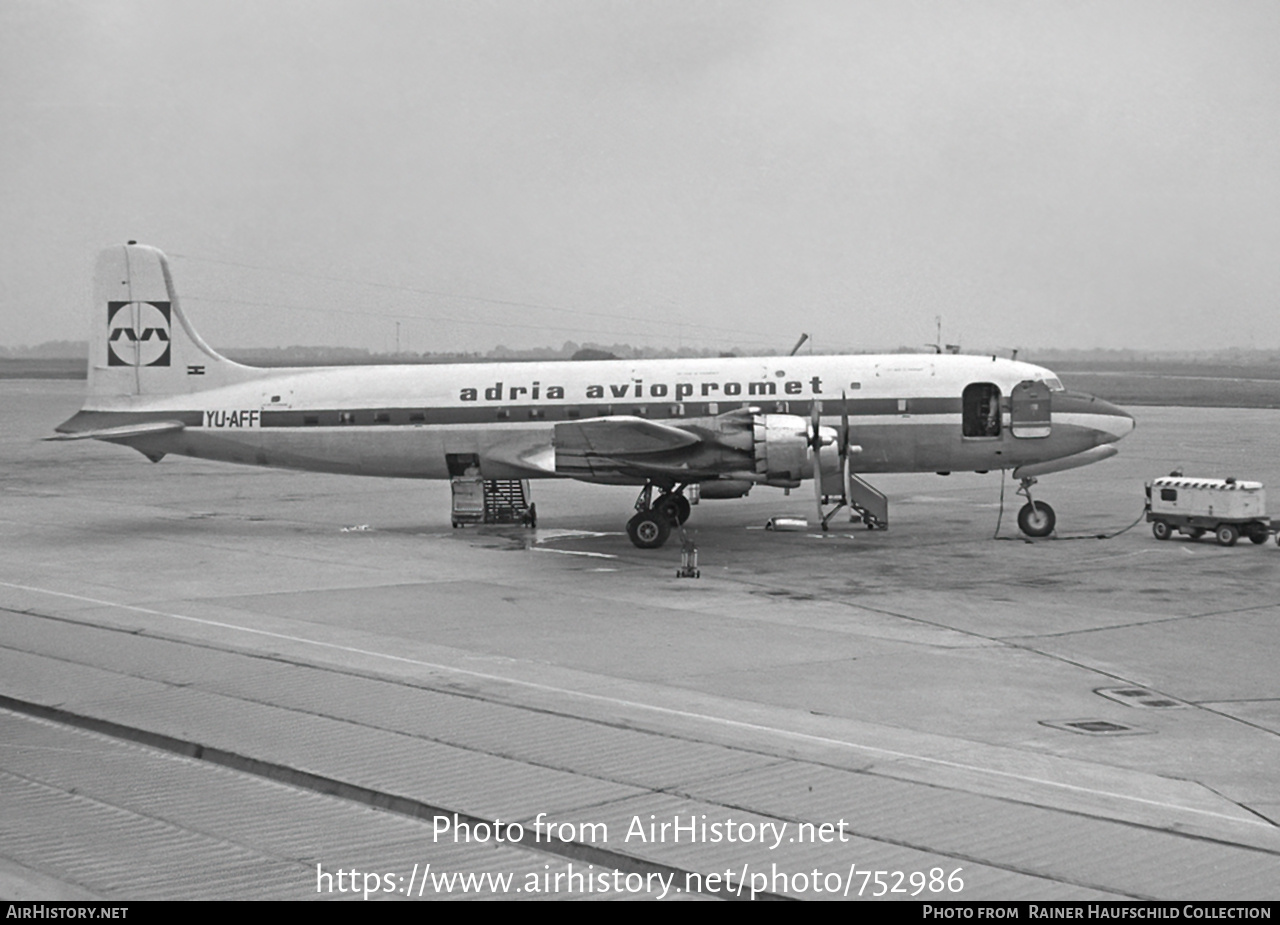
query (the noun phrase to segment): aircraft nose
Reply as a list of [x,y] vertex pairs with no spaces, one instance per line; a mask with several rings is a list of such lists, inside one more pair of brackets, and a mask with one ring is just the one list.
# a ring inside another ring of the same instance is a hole
[[1082,415],[1080,423],[1091,431],[1091,435],[1096,445],[1116,442],[1135,430],[1136,423],[1132,415],[1114,404],[1083,392],[1065,392],[1054,398],[1053,410]]
[[1114,442],[1124,437],[1134,430],[1136,426],[1136,420],[1130,414],[1119,407],[1109,402],[1097,398],[1093,399],[1095,412],[1103,417],[1099,428],[1107,435],[1106,442]]

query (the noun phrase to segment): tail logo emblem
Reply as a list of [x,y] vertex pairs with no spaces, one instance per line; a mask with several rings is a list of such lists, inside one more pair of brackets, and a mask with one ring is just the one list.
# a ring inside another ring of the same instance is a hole
[[108,302],[108,366],[131,366],[168,367],[170,363],[170,344],[171,314],[170,302]]

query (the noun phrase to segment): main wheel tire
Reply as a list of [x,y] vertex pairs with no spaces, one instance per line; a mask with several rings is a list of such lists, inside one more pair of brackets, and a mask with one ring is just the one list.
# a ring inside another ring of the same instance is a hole
[[1163,521],[1154,521],[1152,525],[1152,531],[1155,538],[1162,541],[1167,540],[1172,536],[1172,529],[1168,523]]
[[1036,538],[1048,536],[1052,533],[1056,524],[1056,516],[1052,508],[1047,504],[1041,501],[1029,502],[1023,506],[1018,515],[1018,524],[1020,529],[1025,535]]
[[1234,546],[1239,538],[1239,532],[1235,525],[1231,524],[1222,524],[1215,531],[1216,538],[1219,545],[1227,547]]
[[636,547],[643,549],[654,549],[663,546],[669,537],[671,530],[671,523],[663,513],[652,509],[637,514],[628,521],[627,526],[628,536]]
[[653,504],[652,509],[665,516],[672,525],[679,526],[686,522],[691,512],[690,502],[682,494],[668,493],[660,496]]

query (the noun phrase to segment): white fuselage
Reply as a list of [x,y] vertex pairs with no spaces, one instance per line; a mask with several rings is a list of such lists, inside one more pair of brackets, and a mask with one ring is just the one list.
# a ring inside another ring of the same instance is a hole
[[[355,474],[420,478],[448,478],[450,456],[474,455],[489,478],[554,477],[554,425],[607,416],[633,416],[676,426],[746,407],[807,418],[818,401],[823,426],[837,426],[846,412],[852,443],[862,447],[854,466],[860,472],[980,470],[1004,468],[1065,457],[1118,439],[1132,429],[1133,419],[1111,404],[1060,389],[1050,371],[1034,365],[991,357],[898,354],[868,355],[301,368],[252,371],[252,378],[216,388],[173,395],[97,396],[67,425],[102,427],[148,420],[182,420],[181,431],[121,440],[150,455],[173,453],[243,463]],[[1008,398],[1019,382],[1046,381],[1053,387],[1051,425],[1044,434],[1017,437]],[[992,385],[1001,397],[998,435],[965,436],[965,389],[976,384]]]

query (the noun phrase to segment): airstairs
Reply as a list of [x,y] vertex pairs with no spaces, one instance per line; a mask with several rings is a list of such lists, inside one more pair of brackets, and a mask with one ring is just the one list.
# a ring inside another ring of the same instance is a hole
[[536,507],[530,500],[528,480],[500,479],[485,479],[475,476],[456,476],[451,479],[452,499],[452,524],[455,528],[468,523],[499,524],[521,524],[528,527],[536,527]]
[[850,506],[869,529],[888,529],[888,500],[885,495],[857,475],[851,472],[848,477],[848,497]]

